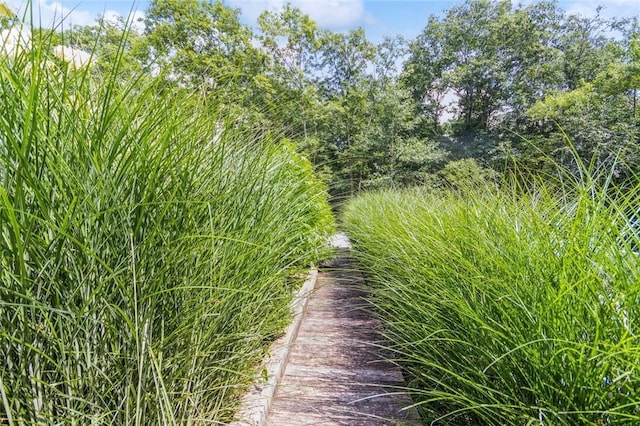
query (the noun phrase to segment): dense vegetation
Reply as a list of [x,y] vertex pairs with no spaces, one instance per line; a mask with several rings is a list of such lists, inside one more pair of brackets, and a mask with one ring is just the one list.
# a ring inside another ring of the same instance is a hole
[[[376,187],[422,184],[412,189],[365,194],[348,202],[343,211],[344,228],[355,243],[356,254],[367,276],[372,299],[392,347],[394,360],[405,370],[409,391],[427,424],[505,425],[510,424],[634,424],[640,422],[640,383],[636,376],[640,352],[635,326],[640,290],[638,221],[640,116],[637,109],[637,91],[640,87],[640,42],[637,19],[613,20],[566,15],[552,2],[513,7],[511,3],[471,0],[449,10],[442,18],[432,17],[417,39],[408,43],[408,57],[394,82],[405,94],[401,104],[411,112],[385,135],[397,135],[382,158],[392,162],[389,173],[360,175],[360,184]],[[410,165],[392,157],[411,145],[426,156]],[[443,121],[449,101],[454,116]],[[364,156],[377,165],[374,154]]]
[[[440,182],[439,172],[449,163],[463,172],[472,163],[457,161],[471,158],[482,167],[502,171],[511,160],[518,160],[520,168],[538,170],[552,167],[551,162],[572,166],[562,131],[569,134],[583,159],[596,158],[599,164],[617,164],[617,179],[624,179],[638,165],[640,61],[640,40],[637,18],[608,19],[567,14],[552,2],[539,2],[517,7],[509,1],[467,0],[438,17],[425,17],[426,27],[414,41],[392,36],[374,45],[361,28],[339,33],[320,28],[298,9],[286,5],[280,12],[264,12],[253,29],[241,23],[239,13],[221,3],[196,0],[152,0],[146,12],[144,33],[131,33],[123,52],[129,70],[164,71],[166,86],[188,87],[236,112],[255,127],[278,129],[307,154],[335,197],[364,189]],[[127,24],[103,21],[92,27],[77,27],[58,35],[60,43],[89,51],[96,47],[99,62],[107,69]]]
[[0,376],[0,423],[191,424],[228,420],[262,350],[283,328],[296,272],[321,258],[323,238],[333,227],[325,189],[336,199],[370,189],[419,188],[359,197],[345,208],[345,223],[372,282],[374,299],[425,418],[465,424],[594,423],[637,422],[637,347],[633,326],[638,290],[635,221],[640,154],[640,27],[636,18],[608,19],[567,14],[550,1],[515,6],[511,1],[465,0],[439,17],[425,17],[426,27],[414,41],[394,36],[373,44],[362,28],[338,33],[321,28],[295,7],[262,13],[254,29],[242,23],[239,12],[222,3],[199,0],[150,0],[141,31],[131,29],[140,23],[99,19],[97,25],[36,29],[0,3],[0,274],[0,356],[6,360]]
[[404,368],[409,389],[427,424],[476,425],[575,424],[635,424],[640,422],[639,378],[640,344],[636,328],[639,313],[640,279],[639,237],[636,217],[630,219],[629,212],[637,209],[640,193],[638,184],[631,190],[599,185],[586,174],[584,179],[554,183],[537,181],[527,188],[512,185],[475,187],[454,191],[411,190],[362,195],[349,203],[344,212],[344,225],[355,245],[357,256],[366,273],[374,305],[385,326],[395,361]]
[[301,283],[297,274],[318,261],[333,224],[325,185],[315,178],[311,163],[278,137],[245,126],[229,112],[223,112],[198,95],[184,90],[165,90],[162,80],[121,69],[124,50],[115,51],[108,68],[97,69],[82,61],[84,55],[55,57],[52,33],[22,29],[31,39],[6,41],[0,63],[0,357],[0,423],[13,425],[86,424],[208,424],[230,420],[268,344],[286,327],[293,290]]

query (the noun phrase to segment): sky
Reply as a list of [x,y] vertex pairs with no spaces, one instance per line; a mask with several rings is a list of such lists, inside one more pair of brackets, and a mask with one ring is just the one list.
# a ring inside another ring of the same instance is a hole
[[[278,10],[288,2],[299,8],[317,22],[320,27],[337,31],[344,31],[352,28],[363,27],[371,41],[378,42],[385,36],[401,35],[409,39],[416,37],[425,26],[430,15],[441,15],[449,8],[461,2],[461,0],[225,0],[226,5],[242,10],[242,21],[249,25],[254,25],[258,16],[264,10]],[[55,19],[65,16],[67,25],[90,25],[100,13],[108,17],[118,15],[127,16],[133,11],[136,17],[141,17],[149,2],[145,0],[32,0],[42,19],[43,26]],[[566,11],[589,16],[593,16],[598,5],[604,6],[602,15],[606,17],[627,17],[640,15],[640,0],[559,0],[558,4]],[[26,4],[26,0],[1,0],[17,11]],[[535,0],[521,0],[525,4]],[[515,5],[519,0],[512,0]]]

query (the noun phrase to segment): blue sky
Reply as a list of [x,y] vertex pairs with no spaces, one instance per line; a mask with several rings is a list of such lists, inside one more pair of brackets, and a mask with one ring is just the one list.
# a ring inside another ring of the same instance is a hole
[[[457,0],[226,0],[226,4],[242,10],[244,22],[253,26],[258,15],[265,10],[278,10],[288,1],[311,16],[321,27],[339,31],[363,26],[372,41],[380,41],[383,36],[399,34],[411,39],[419,34],[426,24],[428,17],[433,14],[438,15],[453,5],[461,2]],[[53,17],[68,16],[68,23],[84,25],[91,23],[98,14],[114,15],[112,14],[128,15],[131,10],[138,10],[135,15],[139,17],[149,2],[142,0],[31,0],[40,11],[43,23],[52,21]],[[589,16],[594,14],[598,5],[604,6],[603,16],[627,17],[640,15],[640,0],[560,0],[559,4],[564,10]],[[16,10],[25,4],[26,0],[1,0]],[[530,3],[534,0],[523,0],[522,3]],[[516,5],[519,0],[512,0]]]

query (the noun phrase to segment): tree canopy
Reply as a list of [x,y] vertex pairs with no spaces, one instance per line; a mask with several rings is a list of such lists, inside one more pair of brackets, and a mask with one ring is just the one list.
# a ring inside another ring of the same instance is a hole
[[[311,18],[290,4],[277,11],[265,11],[254,29],[240,22],[240,12],[219,1],[187,0],[152,0],[146,12],[144,33],[132,31],[130,22],[99,19],[95,25],[75,28],[58,35],[61,44],[95,53],[98,73],[107,71],[116,56],[125,57],[130,75],[144,74],[163,81],[158,90],[184,90],[200,92],[213,108],[225,108],[256,132],[273,132],[293,142],[298,150],[306,154],[337,197],[368,188],[400,185],[439,184],[449,161],[458,167],[468,158],[485,167],[499,169],[514,161],[531,170],[542,170],[549,162],[571,163],[573,154],[602,165],[614,161],[620,180],[637,172],[640,163],[638,95],[640,87],[640,33],[637,19],[616,20],[568,14],[551,0],[515,6],[511,1],[466,0],[439,16],[429,16],[422,32],[412,41],[392,36],[377,44],[370,41],[362,27],[339,33],[320,28]],[[0,9],[1,26],[8,27],[17,17],[6,7]]]

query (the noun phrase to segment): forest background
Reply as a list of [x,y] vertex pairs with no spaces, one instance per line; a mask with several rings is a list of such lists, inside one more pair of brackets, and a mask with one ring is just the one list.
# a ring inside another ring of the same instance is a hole
[[[340,31],[323,29],[299,9],[288,4],[278,11],[266,11],[258,17],[256,29],[242,22],[240,11],[223,3],[194,0],[152,0],[144,13],[116,19],[100,17],[95,24],[40,30],[53,33],[59,44],[92,53],[96,73],[107,71],[118,55],[124,56],[127,73],[164,77],[164,90],[199,92],[217,112],[228,112],[260,133],[272,132],[293,141],[298,150],[308,156],[335,198],[350,195],[365,189],[420,185],[448,185],[463,180],[486,179],[517,166],[520,171],[535,173],[555,170],[554,162],[572,169],[575,154],[595,168],[612,168],[614,178],[623,182],[640,167],[638,93],[640,86],[640,33],[637,16],[606,18],[599,13],[588,17],[563,11],[557,2],[517,4],[507,1],[467,0],[437,16],[425,17],[426,26],[416,38],[388,37],[374,44],[362,28]],[[9,27],[22,17],[8,10],[2,26]]]

